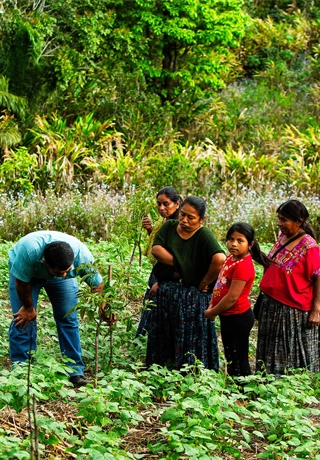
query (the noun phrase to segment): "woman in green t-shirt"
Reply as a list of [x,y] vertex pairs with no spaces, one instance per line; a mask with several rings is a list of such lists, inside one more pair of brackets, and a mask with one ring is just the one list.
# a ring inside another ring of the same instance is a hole
[[149,328],[146,363],[148,367],[153,364],[165,365],[170,364],[179,369],[184,364],[194,364],[195,358],[199,359],[206,368],[218,370],[218,349],[215,325],[204,317],[204,311],[209,307],[213,285],[225,259],[224,253],[211,231],[202,226],[205,219],[206,204],[200,197],[188,196],[182,204],[178,220],[170,220],[163,224],[155,238],[152,251],[153,256],[161,263],[172,269],[163,271],[163,276],[158,278],[159,285],[155,293],[157,308],[152,309]]

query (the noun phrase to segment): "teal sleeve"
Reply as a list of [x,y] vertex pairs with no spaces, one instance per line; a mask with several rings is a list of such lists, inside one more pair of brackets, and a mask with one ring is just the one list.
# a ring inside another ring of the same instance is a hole
[[12,250],[9,251],[9,257],[10,271],[13,276],[18,279],[24,282],[29,282],[34,274],[34,266],[35,262],[31,259],[27,249],[23,245],[17,254],[10,256],[15,252]]
[[103,280],[102,277],[94,267],[93,266],[91,267],[80,267],[79,271],[78,269],[77,271],[77,275],[79,275],[90,287],[94,287],[97,286],[102,283]]
[[103,281],[101,276],[98,271],[94,266],[94,259],[91,253],[87,247],[82,243],[80,243],[79,250],[75,257],[74,263],[74,267],[76,270],[76,275],[82,277],[85,282],[91,287],[98,286]]

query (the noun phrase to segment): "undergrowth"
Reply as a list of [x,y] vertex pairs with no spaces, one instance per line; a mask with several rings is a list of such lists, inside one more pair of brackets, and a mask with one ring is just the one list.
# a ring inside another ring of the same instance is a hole
[[[92,303],[92,295],[81,286],[80,307],[82,312],[81,331],[82,348],[88,376],[91,382],[89,386],[75,390],[68,381],[67,368],[60,355],[52,313],[45,295],[40,298],[38,319],[39,327],[38,347],[30,371],[30,387],[28,392],[28,366],[17,366],[10,371],[8,356],[7,330],[11,319],[7,294],[7,250],[13,243],[0,244],[0,294],[3,316],[0,326],[0,335],[3,344],[0,351],[0,420],[0,459],[30,459],[30,449],[36,421],[38,459],[132,459],[149,458],[206,460],[259,458],[280,459],[307,458],[320,459],[319,422],[320,375],[313,375],[306,370],[299,370],[278,380],[270,376],[253,375],[236,382],[225,374],[225,365],[222,352],[220,373],[203,369],[200,363],[180,371],[169,371],[166,367],[153,366],[148,372],[144,367],[146,337],[134,338],[141,307],[141,301],[150,267],[145,257],[140,265],[137,255],[132,259],[132,246],[115,242],[88,243],[106,280],[110,274],[108,267],[112,266],[112,283],[108,285],[109,304],[120,320],[112,329],[105,326],[100,329],[98,348],[98,367],[95,381],[94,357],[97,326],[96,304]],[[30,399],[35,418],[30,426],[24,421]],[[255,335],[253,330],[250,347],[254,361]],[[258,271],[254,291],[262,274]],[[267,251],[271,244],[262,246]]]
[[[135,252],[141,251],[146,235],[141,226],[141,218],[147,214],[155,221],[159,219],[156,208],[155,197],[158,190],[150,187],[129,187],[119,194],[105,186],[93,188],[85,193],[76,186],[70,191],[60,194],[49,188],[45,195],[36,192],[32,196],[0,194],[0,214],[1,218],[0,241],[13,241],[30,232],[40,230],[55,230],[69,233],[80,238],[97,242],[102,241],[134,243]],[[247,222],[252,225],[260,242],[274,242],[277,234],[276,215],[276,208],[287,199],[296,198],[303,202],[309,211],[310,220],[316,231],[320,234],[320,209],[319,196],[306,193],[295,188],[266,182],[263,187],[249,187],[239,184],[233,187],[228,187],[208,196],[198,193],[207,203],[206,225],[213,231],[217,239],[223,241],[230,225],[237,221]],[[187,194],[197,194],[191,188]],[[187,195],[179,191],[183,199]],[[112,250],[116,250],[116,243]]]

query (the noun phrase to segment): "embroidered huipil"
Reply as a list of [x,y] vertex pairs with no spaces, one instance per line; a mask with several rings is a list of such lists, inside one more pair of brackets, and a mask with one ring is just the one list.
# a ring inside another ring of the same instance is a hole
[[235,261],[232,260],[232,255],[229,255],[225,261],[223,266],[219,274],[218,279],[215,285],[211,302],[213,306],[217,305],[222,298],[227,294],[230,288],[232,280],[240,280],[247,281],[237,301],[231,307],[220,314],[221,315],[226,316],[234,314],[241,314],[248,310],[250,306],[249,296],[251,287],[253,283],[255,275],[254,265],[253,264],[251,255]]
[[[315,240],[309,235],[305,235],[301,241],[292,249],[283,248],[273,259],[275,263],[270,266],[265,272],[260,284],[260,289],[274,299],[286,305],[300,310],[307,311],[311,310],[313,302],[313,284],[316,276],[320,276],[320,249]],[[281,247],[280,241],[284,235],[280,234],[276,243],[270,251],[269,258]]]

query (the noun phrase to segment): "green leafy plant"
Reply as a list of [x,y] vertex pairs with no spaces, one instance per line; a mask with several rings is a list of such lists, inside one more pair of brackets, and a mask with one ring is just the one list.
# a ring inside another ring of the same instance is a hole
[[[96,384],[74,390],[68,380],[68,369],[60,358],[54,322],[48,309],[46,295],[40,297],[38,317],[39,324],[38,349],[31,364],[30,375],[30,396],[36,398],[38,449],[41,458],[71,453],[79,458],[137,458],[142,455],[179,459],[184,456],[190,458],[224,459],[228,456],[245,460],[253,451],[258,458],[278,458],[282,460],[292,457],[317,459],[319,447],[318,409],[317,405],[320,392],[319,378],[304,370],[295,372],[278,380],[271,376],[252,375],[243,379],[243,390],[239,390],[239,381],[235,382],[224,373],[222,361],[219,373],[203,369],[200,364],[177,371],[158,366],[146,370],[144,366],[146,338],[134,338],[135,329],[139,316],[138,296],[143,294],[150,267],[144,259],[141,267],[137,256],[129,263],[133,248],[122,238],[122,246],[117,239],[113,242],[87,243],[102,268],[104,278],[108,279],[108,266],[112,263],[115,285],[106,287],[106,293],[112,294],[108,300],[119,317],[113,336],[113,363],[109,368],[109,329],[99,331],[100,357]],[[0,379],[2,391],[0,397],[2,419],[7,410],[14,413],[16,426],[27,405],[27,366],[17,366],[11,372],[3,355]],[[84,290],[82,302],[86,312],[81,321],[81,336],[84,360],[87,366],[87,375],[94,380],[94,373],[96,322],[98,304],[93,303],[93,296]],[[28,431],[18,438],[11,425],[5,426],[0,433],[0,446],[14,458],[30,458],[30,435]],[[0,290],[2,297],[6,298],[6,254],[9,244],[0,245]],[[10,315],[4,306],[4,316],[9,319],[0,323],[0,334],[6,343]],[[251,347],[254,353],[256,336],[253,330]],[[131,442],[132,436],[141,430],[143,434]],[[125,296],[125,306],[123,306],[123,292]],[[270,244],[262,248],[267,251]]]

